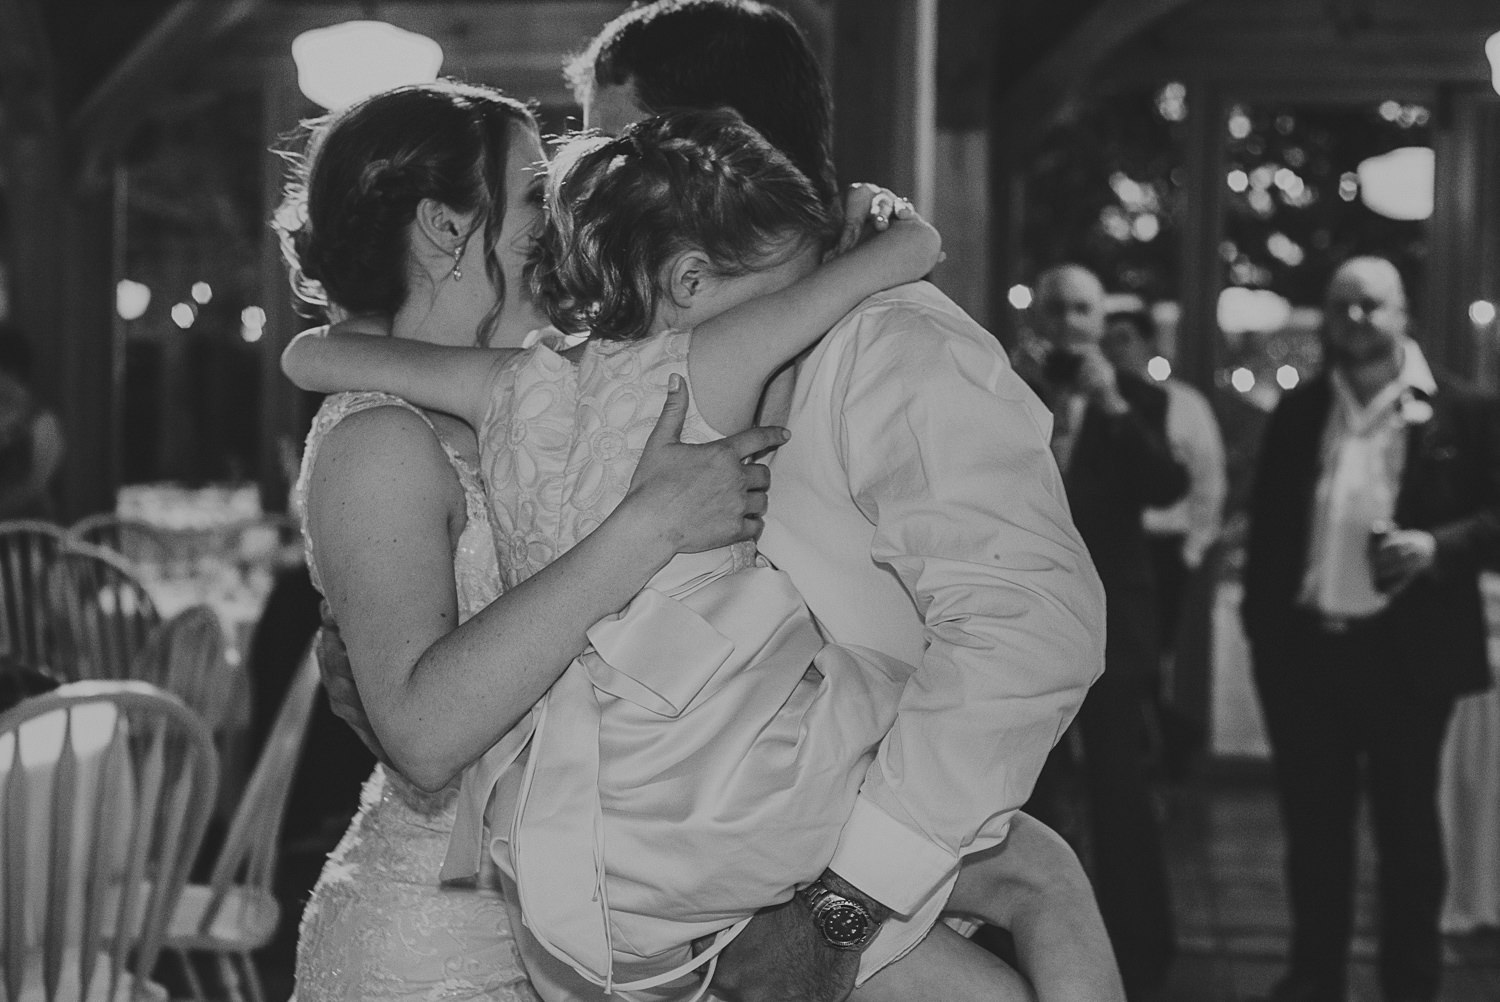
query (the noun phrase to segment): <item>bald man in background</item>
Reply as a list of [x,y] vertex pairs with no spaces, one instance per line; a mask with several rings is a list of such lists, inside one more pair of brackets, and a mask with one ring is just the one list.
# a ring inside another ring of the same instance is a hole
[[1129,997],[1141,1000],[1162,983],[1176,947],[1161,836],[1147,781],[1148,718],[1160,662],[1152,564],[1142,522],[1143,508],[1169,505],[1186,494],[1187,471],[1172,455],[1166,439],[1167,397],[1163,390],[1111,365],[1100,348],[1105,332],[1105,289],[1096,274],[1072,263],[1043,272],[1038,281],[1032,321],[1046,348],[1030,367],[1016,364],[1054,414],[1051,446],[1062,476],[1071,512],[1105,587],[1107,628],[1104,674],[1095,684],[1072,726],[1078,738],[1059,746],[1048,761],[1027,810],[1073,839],[1064,784],[1069,748],[1080,745],[1091,835],[1086,839],[1096,893]]
[[1441,748],[1455,698],[1490,685],[1478,570],[1500,562],[1500,409],[1495,401],[1432,369],[1408,333],[1407,299],[1399,272],[1387,259],[1359,256],[1339,267],[1325,292],[1324,373],[1282,396],[1265,434],[1253,492],[1242,613],[1254,660],[1254,676],[1270,741],[1286,839],[1286,871],[1293,925],[1289,971],[1270,996],[1276,1002],[1343,1002],[1352,925],[1359,776],[1364,767],[1380,870],[1380,981],[1386,1002],[1429,1002],[1437,998],[1441,969],[1439,917],[1446,882],[1436,795]]

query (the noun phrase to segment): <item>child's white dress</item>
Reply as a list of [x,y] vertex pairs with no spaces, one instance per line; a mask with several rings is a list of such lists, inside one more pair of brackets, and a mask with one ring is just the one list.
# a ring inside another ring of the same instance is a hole
[[[466,771],[444,879],[472,877],[483,849],[483,813],[498,780],[502,789],[489,813],[495,861],[515,879],[525,923],[545,948],[588,979],[620,990],[664,980],[676,989],[683,967],[692,967],[691,941],[730,929],[761,907],[783,901],[826,868],[877,745],[889,728],[910,667],[874,652],[826,645],[791,581],[744,544],[674,558],[623,611],[590,629],[591,648],[568,668],[527,720]],[[595,529],[622,498],[664,402],[670,373],[685,377],[690,332],[670,332],[638,343],[591,342],[565,356],[538,345],[500,370],[479,435],[481,463],[505,588],[515,587]],[[718,437],[691,405],[683,440],[704,442]]]

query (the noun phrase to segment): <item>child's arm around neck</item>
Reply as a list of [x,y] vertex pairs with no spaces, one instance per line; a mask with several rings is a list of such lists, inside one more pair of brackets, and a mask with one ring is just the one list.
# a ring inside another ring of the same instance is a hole
[[495,374],[519,349],[446,346],[405,338],[358,333],[342,324],[330,331],[320,327],[297,336],[284,350],[281,361],[284,374],[299,388],[327,393],[360,390],[389,392],[421,407],[454,415],[477,429],[488,405]]
[[765,383],[775,372],[815,342],[864,299],[878,291],[921,278],[940,260],[941,240],[935,229],[908,209],[892,220],[889,228],[781,290],[744,302],[698,325],[689,346],[688,373],[695,402],[708,424],[720,434],[732,434],[750,426]]

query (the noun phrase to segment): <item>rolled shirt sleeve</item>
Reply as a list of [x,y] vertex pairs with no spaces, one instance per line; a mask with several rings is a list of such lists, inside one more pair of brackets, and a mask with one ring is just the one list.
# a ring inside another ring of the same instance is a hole
[[[875,954],[863,978],[916,944],[941,908],[963,855],[996,844],[1005,836],[1011,814],[1025,802],[1048,754],[1103,668],[1104,596],[1093,564],[1070,516],[1060,476],[1049,448],[1050,415],[1014,372],[993,337],[932,290],[947,310],[904,300],[897,290],[855,314],[821,365],[834,364],[827,411],[832,443],[854,505],[873,528],[867,558],[886,576],[895,575],[920,619],[920,661],[902,696],[895,722],[866,777],[830,868],[898,914],[867,952]],[[889,649],[833,622],[832,639]]]

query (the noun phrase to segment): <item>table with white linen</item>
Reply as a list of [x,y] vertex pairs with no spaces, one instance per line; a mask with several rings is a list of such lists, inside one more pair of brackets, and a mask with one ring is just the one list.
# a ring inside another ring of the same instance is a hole
[[[1444,932],[1465,933],[1485,926],[1500,927],[1500,689],[1493,687],[1488,691],[1462,698],[1455,708],[1443,757],[1439,802],[1444,824],[1445,846],[1449,871],[1449,888],[1442,918]],[[1500,665],[1500,575],[1485,574],[1480,580],[1489,626],[1489,652],[1491,666]]]

